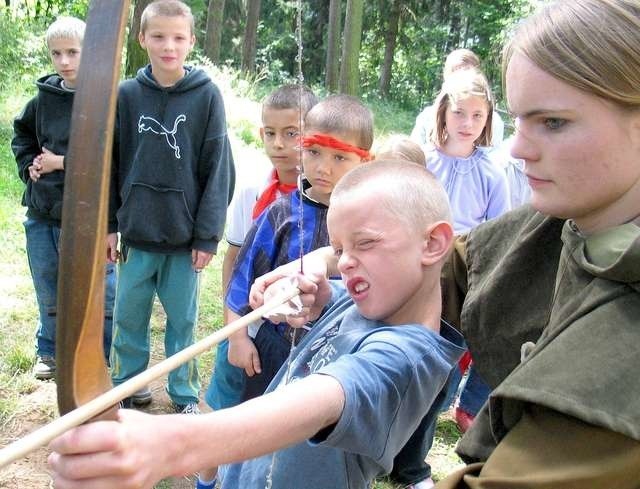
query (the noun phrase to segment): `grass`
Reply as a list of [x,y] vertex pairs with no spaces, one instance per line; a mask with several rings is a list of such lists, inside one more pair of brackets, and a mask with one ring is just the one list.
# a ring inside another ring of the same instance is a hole
[[[0,354],[0,433],[11,433],[18,417],[25,415],[24,399],[43,385],[32,378],[31,371],[34,360],[34,343],[37,308],[27,262],[23,227],[24,211],[20,204],[23,185],[16,175],[16,166],[10,146],[12,131],[11,122],[32,93],[32,86],[20,87],[3,92],[11,94],[11,98],[0,98],[0,226],[2,230],[0,252]],[[247,146],[254,151],[259,144],[258,138],[259,110],[256,101],[237,95],[239,88],[243,95],[257,96],[261,92],[256,79],[245,83],[223,71],[214,71],[213,76],[225,96],[229,126],[242,147],[234,147],[234,153],[245,151]],[[226,247],[221,243],[218,254],[202,275],[199,324],[196,334],[199,339],[222,327],[221,263]],[[433,448],[430,455],[435,477],[440,478],[458,465],[459,461],[453,453],[453,447],[460,436],[455,423],[443,417],[439,422]],[[410,133],[414,115],[385,102],[375,100],[368,103],[376,115],[376,138],[383,138],[390,133]],[[162,308],[156,303],[152,320],[152,347],[157,355],[163,356],[162,342],[164,325]],[[208,352],[200,357],[200,372],[204,387],[210,378],[215,352]],[[55,415],[55,406],[51,404],[28,406],[39,419],[52,419]],[[374,489],[398,489],[384,478],[373,485]],[[172,488],[171,482],[162,481],[155,488]],[[236,155],[236,164],[245,159]]]

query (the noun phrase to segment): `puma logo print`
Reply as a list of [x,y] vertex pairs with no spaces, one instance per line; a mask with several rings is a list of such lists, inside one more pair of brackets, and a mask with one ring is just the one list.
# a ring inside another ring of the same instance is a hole
[[149,131],[159,135],[164,135],[169,146],[174,150],[175,156],[177,159],[181,159],[180,150],[175,135],[177,131],[177,127],[180,122],[184,122],[186,118],[185,114],[180,114],[175,121],[172,130],[167,129],[158,121],[151,117],[141,116],[138,123],[138,133]]

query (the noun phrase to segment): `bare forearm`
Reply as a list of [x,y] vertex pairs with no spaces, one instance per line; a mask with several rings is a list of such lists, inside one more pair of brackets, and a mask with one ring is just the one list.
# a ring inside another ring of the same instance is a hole
[[[222,267],[222,295],[223,303],[226,296],[226,292],[230,281],[235,261],[240,249],[239,247],[229,244],[229,245],[224,256]],[[235,319],[229,315],[230,312],[226,306],[223,308],[223,318],[224,324],[228,324]]]
[[184,418],[185,426],[181,431],[180,441],[176,449],[176,457],[181,458],[182,462],[176,475],[189,474],[206,466],[218,466],[222,464],[236,462],[267,454],[308,439],[324,428],[336,423],[340,416],[344,405],[344,393],[339,383],[331,377],[322,375],[314,375],[271,393],[257,398],[232,408],[201,416]]
[[236,258],[239,252],[240,248],[236,246],[229,244],[224,256],[222,270],[222,276],[223,298],[225,294],[231,277],[231,276]]

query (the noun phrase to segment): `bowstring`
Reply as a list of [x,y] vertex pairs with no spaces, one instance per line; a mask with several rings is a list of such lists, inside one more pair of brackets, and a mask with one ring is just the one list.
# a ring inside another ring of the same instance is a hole
[[302,194],[302,179],[304,170],[303,163],[303,146],[302,142],[303,126],[303,119],[302,108],[304,85],[304,76],[302,68],[303,51],[302,28],[302,0],[297,0],[296,7],[297,5],[296,32],[297,54],[296,58],[297,66],[298,102],[298,126],[300,133],[300,142],[298,146],[299,162],[299,186],[301,195],[298,203],[299,209],[298,227],[299,233],[299,250],[300,274],[304,273],[303,261],[304,253],[303,203]]
[[[299,193],[298,206],[298,219],[297,223],[299,236],[299,252],[300,274],[304,273],[303,261],[304,253],[304,237],[303,212],[304,208],[303,199],[303,175],[304,171],[303,162],[303,146],[302,142],[303,128],[303,113],[302,115],[304,84],[304,76],[302,68],[303,52],[302,25],[302,17],[303,9],[302,0],[296,0],[296,23],[295,36],[297,47],[296,61],[298,94],[298,123],[299,133],[298,156],[298,189]],[[292,333],[290,349],[286,365],[286,370],[284,378],[284,385],[288,384],[290,380],[293,354],[292,354],[296,344],[298,328],[293,328]],[[265,485],[265,489],[272,489],[273,481],[273,474],[276,462],[276,451],[273,451],[269,471],[266,478]]]

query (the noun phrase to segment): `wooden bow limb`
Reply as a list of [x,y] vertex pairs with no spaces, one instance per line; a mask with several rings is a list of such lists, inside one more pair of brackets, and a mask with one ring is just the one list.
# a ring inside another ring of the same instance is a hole
[[[115,109],[124,33],[129,11],[129,0],[93,0],[89,9],[71,121],[69,149],[65,158],[65,183],[60,244],[57,316],[56,349],[58,406],[61,413],[66,413],[111,388],[110,377],[104,360],[103,343],[107,216]],[[115,410],[104,416],[115,419]]]
[[210,349],[224,339],[253,322],[300,294],[298,287],[293,286],[282,291],[262,306],[179,352],[114,388],[85,403],[57,419],[0,450],[0,469],[36,449],[46,445],[52,440],[66,431],[91,419],[108,409],[115,406],[123,399],[132,395],[137,391],[154,380],[166,374],[200,354]]

